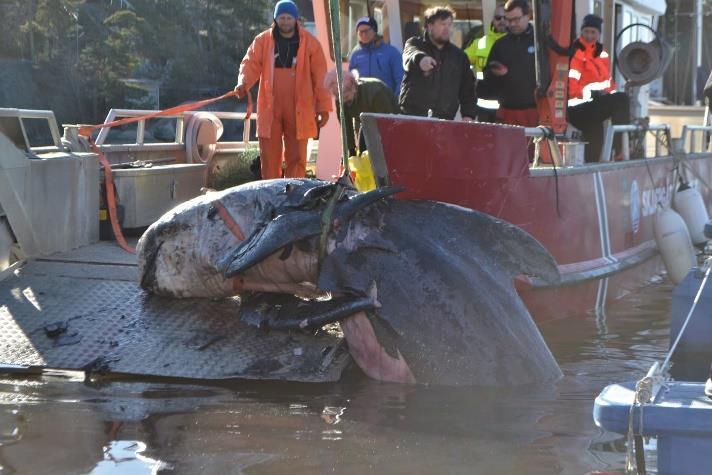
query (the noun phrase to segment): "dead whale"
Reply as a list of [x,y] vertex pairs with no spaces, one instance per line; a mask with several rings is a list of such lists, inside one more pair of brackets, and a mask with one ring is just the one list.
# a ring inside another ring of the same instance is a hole
[[355,361],[367,375],[379,380],[457,385],[508,385],[557,380],[561,372],[513,286],[513,276],[526,273],[550,281],[559,279],[555,261],[537,241],[515,226],[476,211],[439,202],[382,199],[399,190],[385,188],[366,193],[346,193],[334,206],[322,261],[319,256],[322,221],[328,198],[338,190],[334,184],[313,180],[286,179],[257,182],[198,197],[170,211],[150,227],[141,238],[137,247],[141,285],[148,291],[178,297],[242,297],[242,319],[268,330],[312,330],[330,322],[339,321]]

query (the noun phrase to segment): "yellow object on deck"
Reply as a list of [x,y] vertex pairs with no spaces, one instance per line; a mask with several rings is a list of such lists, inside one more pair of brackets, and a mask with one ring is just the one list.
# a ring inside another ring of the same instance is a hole
[[376,189],[376,185],[370,160],[367,151],[363,151],[360,156],[353,156],[349,157],[349,167],[355,177],[354,178],[354,183],[358,191],[363,192]]

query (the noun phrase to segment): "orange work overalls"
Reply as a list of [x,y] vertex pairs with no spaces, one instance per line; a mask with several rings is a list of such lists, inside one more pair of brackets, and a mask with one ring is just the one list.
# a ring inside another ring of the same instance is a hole
[[296,65],[289,68],[274,68],[273,85],[273,117],[270,138],[259,138],[260,149],[261,171],[263,179],[282,178],[282,159],[287,163],[284,177],[304,177],[306,172],[306,155],[308,139],[297,140],[295,84],[296,86]]

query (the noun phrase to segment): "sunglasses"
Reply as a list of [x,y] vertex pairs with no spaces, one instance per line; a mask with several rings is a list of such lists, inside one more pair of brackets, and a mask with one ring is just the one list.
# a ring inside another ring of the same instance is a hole
[[495,21],[499,21],[505,19],[506,17],[502,15],[503,16],[495,15],[494,18]]

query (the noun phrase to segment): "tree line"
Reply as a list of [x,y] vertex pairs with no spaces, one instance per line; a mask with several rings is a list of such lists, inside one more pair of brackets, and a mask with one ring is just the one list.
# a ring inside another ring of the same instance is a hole
[[124,79],[142,79],[160,81],[160,107],[228,90],[234,86],[239,62],[254,36],[266,27],[269,17],[269,6],[265,0],[0,0],[0,59],[31,64],[38,76],[52,79],[56,89],[75,96],[77,109],[67,116],[81,115],[81,120],[100,121],[110,107],[126,107],[126,99],[137,92]]

